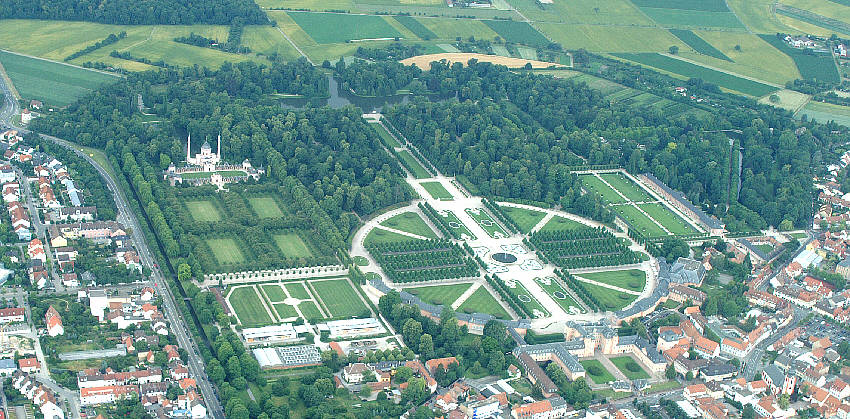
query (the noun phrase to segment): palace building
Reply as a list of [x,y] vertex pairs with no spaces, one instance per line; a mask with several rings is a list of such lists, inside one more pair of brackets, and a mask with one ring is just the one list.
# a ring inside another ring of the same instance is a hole
[[200,150],[193,158],[191,154],[191,135],[188,136],[187,142],[186,165],[178,167],[172,162],[164,173],[164,179],[169,181],[172,186],[186,182],[194,186],[209,184],[215,185],[220,189],[224,189],[224,184],[241,182],[251,178],[256,180],[265,173],[265,169],[253,167],[247,158],[239,166],[222,162],[221,149],[221,138],[219,134],[217,141],[217,151],[213,153],[210,143],[205,140]]

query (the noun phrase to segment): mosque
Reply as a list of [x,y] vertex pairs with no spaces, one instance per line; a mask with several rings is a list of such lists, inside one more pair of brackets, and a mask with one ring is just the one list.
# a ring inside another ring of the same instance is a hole
[[172,186],[186,182],[191,185],[195,186],[207,184],[214,184],[222,191],[225,184],[242,182],[250,178],[257,180],[266,172],[261,168],[254,168],[248,159],[244,160],[241,165],[234,165],[222,162],[221,149],[221,135],[218,136],[216,153],[213,153],[210,143],[205,140],[199,152],[192,158],[191,153],[191,135],[189,135],[187,141],[186,165],[178,167],[172,162],[164,173],[164,179],[169,181]]

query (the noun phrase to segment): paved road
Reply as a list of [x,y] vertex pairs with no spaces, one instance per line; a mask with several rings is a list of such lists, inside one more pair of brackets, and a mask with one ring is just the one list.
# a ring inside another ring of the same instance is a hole
[[775,332],[766,339],[758,344],[742,361],[744,368],[743,372],[744,376],[748,381],[752,380],[756,373],[763,369],[762,358],[766,349],[794,328],[808,315],[809,311],[802,309],[798,307],[794,307],[793,319],[789,324]]
[[[163,296],[163,302],[166,316],[171,322],[173,331],[176,335],[179,346],[187,350],[189,357],[187,366],[192,376],[196,381],[203,397],[208,410],[208,415],[217,419],[224,419],[225,415],[211,383],[205,373],[203,360],[199,354],[198,348],[188,331],[185,321],[177,308],[175,299],[167,285],[166,279],[161,273],[147,244],[140,225],[124,196],[122,191],[107,170],[99,165],[92,157],[82,151],[72,143],[52,136],[41,135],[42,138],[64,146],[72,150],[91,164],[105,180],[109,189],[112,193],[118,210],[117,221],[130,228],[132,239],[136,246],[143,265],[152,270],[151,278],[159,295]],[[6,98],[3,109],[0,113],[0,123],[11,125],[10,118],[17,112],[18,104],[14,99],[10,100],[11,94],[4,81],[0,78],[0,87]],[[17,128],[22,132],[28,132],[24,129]]]

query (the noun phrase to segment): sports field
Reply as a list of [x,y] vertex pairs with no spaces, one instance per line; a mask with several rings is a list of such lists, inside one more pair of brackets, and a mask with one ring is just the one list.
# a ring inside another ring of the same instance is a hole
[[401,37],[400,33],[381,16],[332,13],[302,12],[291,11],[286,13],[316,42],[321,44],[344,43],[353,40],[378,39],[389,39]]
[[385,146],[390,147],[388,148],[400,147],[402,146],[384,127],[377,123],[369,123],[378,134]]
[[266,310],[266,305],[262,301],[256,290],[251,286],[235,287],[228,297],[228,301],[237,317],[243,327],[250,327],[264,325],[273,323]]
[[505,289],[512,294],[518,299],[519,303],[525,310],[530,315],[535,318],[550,317],[550,312],[544,308],[544,306],[536,299],[530,293],[519,281],[512,281],[505,284]]
[[47,104],[62,107],[67,106],[81,96],[97,88],[103,84],[118,81],[119,77],[55,62],[23,56],[0,50],[0,61],[19,94],[26,100],[33,99],[40,100]]
[[535,278],[536,281],[541,288],[561,307],[562,307],[567,314],[571,314],[577,311],[578,312],[583,313],[584,311],[581,307],[564,289],[554,278],[550,277],[551,278]]
[[616,291],[605,287],[599,286],[584,282],[582,285],[589,293],[595,297],[597,301],[601,304],[603,309],[610,311],[617,311],[631,304],[639,296]]
[[602,198],[606,203],[613,204],[623,203],[627,202],[617,191],[610,187],[594,175],[588,175],[582,175],[579,177],[583,186],[590,192]]
[[505,40],[509,42],[538,47],[546,46],[550,43],[543,35],[526,22],[499,20],[486,20],[483,22]]
[[430,178],[431,174],[418,162],[408,150],[402,150],[397,153],[403,164],[411,173],[416,179],[423,179]]
[[756,97],[761,97],[780,89],[779,88],[697,65],[656,53],[615,53],[614,55],[620,58],[632,61],[689,78],[698,78],[721,87]]
[[338,279],[336,280],[331,280],[311,281],[309,284],[327,309],[331,316],[335,318],[348,317],[358,317],[362,316],[369,311],[357,293],[345,279]]
[[644,289],[646,282],[646,275],[643,271],[635,269],[610,271],[576,274],[579,276],[586,279],[615,286],[621,288],[633,291],[639,292]]
[[731,62],[732,60],[727,56],[710,44],[693,32],[689,30],[675,29],[670,29],[671,33],[699,53],[702,54]]
[[516,224],[521,233],[527,234],[545,217],[545,213],[538,211],[506,206],[501,206],[501,211]]
[[306,243],[301,238],[297,233],[284,233],[282,234],[276,234],[272,236],[276,244],[286,258],[293,258],[310,257],[314,255]]
[[212,251],[218,263],[222,265],[245,262],[245,258],[235,240],[231,238],[219,238],[215,239],[206,239],[205,241]]
[[585,368],[586,373],[595,384],[603,384],[611,382],[615,380],[615,378],[601,363],[601,362],[595,359],[580,360],[580,364]]
[[421,185],[434,199],[443,200],[453,200],[453,197],[449,191],[443,186],[441,182],[437,181],[430,181],[428,182],[422,182]]
[[477,237],[471,233],[471,232],[460,220],[452,211],[445,211],[443,217],[449,225],[449,229],[450,228],[457,232],[460,237],[467,236],[473,240]]
[[657,221],[673,234],[678,235],[696,234],[700,232],[666,207],[659,203],[651,203],[637,205],[651,217]]
[[482,208],[468,208],[464,210],[488,235],[494,238],[503,238],[508,236],[504,229]]
[[300,309],[305,320],[312,322],[313,321],[325,319],[321,312],[313,301],[304,301],[298,304],[298,308]]
[[467,283],[463,284],[456,284],[420,287],[404,288],[403,290],[409,293],[417,296],[423,301],[430,304],[450,306],[473,284]]
[[539,230],[542,232],[547,231],[570,230],[578,229],[583,228],[587,228],[588,226],[566,218],[558,216],[554,216]]
[[221,216],[214,203],[208,200],[191,200],[185,202],[186,207],[194,220],[202,222],[215,222],[221,220]]
[[641,379],[647,379],[651,377],[631,356],[620,356],[618,357],[613,357],[609,359],[629,380]]
[[287,297],[284,291],[280,285],[274,284],[268,284],[264,285],[261,285],[262,290],[268,298],[271,303],[283,302]]
[[274,198],[269,196],[259,196],[255,197],[249,197],[248,202],[254,212],[261,218],[279,218],[284,216],[284,214]]
[[283,285],[288,292],[291,297],[302,300],[306,300],[311,298],[308,292],[302,283],[288,283]]
[[800,73],[805,79],[818,80],[823,82],[838,83],[840,79],[835,63],[832,57],[829,53],[822,54],[810,53],[790,47],[784,41],[779,39],[776,35],[758,35],[765,41],[780,51],[792,58],[796,65]]
[[800,117],[805,114],[809,120],[814,120],[822,122],[832,121],[845,126],[850,127],[850,107],[818,102],[810,102],[802,108],[796,116]]
[[416,212],[405,212],[394,216],[382,222],[380,225],[429,238],[437,238],[437,236],[421,217]]
[[373,228],[367,235],[364,240],[364,245],[369,246],[373,244],[385,243],[404,242],[418,239],[378,228]]
[[666,236],[668,234],[651,219],[645,215],[632,205],[620,205],[612,209],[631,225],[635,229],[645,236],[650,237]]
[[617,190],[629,200],[638,202],[642,202],[654,200],[647,192],[630,179],[627,178],[620,173],[603,173],[599,176]]
[[457,311],[468,313],[481,313],[493,315],[495,317],[501,319],[509,319],[510,317],[503,307],[499,303],[487,290],[483,285],[475,291],[458,307]]

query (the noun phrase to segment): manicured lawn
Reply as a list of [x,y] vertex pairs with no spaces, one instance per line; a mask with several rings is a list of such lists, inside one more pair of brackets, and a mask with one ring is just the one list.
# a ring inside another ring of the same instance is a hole
[[615,377],[602,365],[600,361],[593,359],[584,360],[579,362],[584,368],[588,377],[596,384],[603,384],[611,382],[615,380]]
[[585,289],[599,301],[602,306],[602,308],[608,311],[617,311],[631,304],[639,296],[616,291],[612,289],[583,282],[582,284]]
[[215,205],[210,200],[194,200],[192,201],[185,201],[185,204],[190,214],[195,221],[206,222],[215,222],[221,220],[221,216]]
[[269,324],[273,323],[266,310],[265,303],[262,301],[254,288],[249,286],[235,288],[229,295],[228,300],[233,310],[243,327],[250,327]]
[[411,173],[416,179],[423,179],[430,178],[431,174],[418,162],[408,150],[403,150],[398,152],[398,155],[401,160],[403,164]]
[[316,305],[314,301],[305,301],[298,304],[298,306],[304,316],[305,320],[310,321],[322,320],[324,317]]
[[817,80],[822,82],[837,83],[841,80],[833,58],[829,53],[819,54],[809,54],[804,51],[793,48],[787,45],[784,41],[779,39],[774,33],[767,35],[758,35],[775,48],[791,57],[794,61],[801,75],[806,79]]
[[583,273],[578,275],[586,279],[611,285],[621,288],[639,292],[642,291],[646,283],[646,275],[643,271],[635,269],[628,270],[608,271],[603,272]]
[[487,290],[486,288],[482,286],[474,292],[458,307],[457,311],[468,313],[481,313],[493,315],[495,317],[501,319],[509,319],[510,317],[503,307],[499,303]]
[[449,191],[443,186],[441,182],[437,181],[430,181],[428,182],[422,182],[421,185],[434,199],[443,200],[453,200],[453,197]]
[[313,40],[320,44],[343,43],[352,40],[392,38],[401,37],[401,34],[380,16],[370,15],[360,15],[329,13],[301,12],[292,11],[287,13]]
[[368,266],[369,264],[369,260],[362,256],[355,256],[353,259],[354,263],[358,266]]
[[378,134],[385,146],[390,147],[388,148],[400,147],[403,145],[387,131],[384,127],[377,123],[369,123]]
[[216,259],[220,265],[223,265],[235,263],[241,263],[245,261],[245,258],[235,240],[231,238],[219,238],[217,239],[206,239],[205,241],[211,249]]
[[604,173],[599,175],[629,200],[639,202],[645,202],[653,199],[645,190],[623,175],[619,173]]
[[297,233],[286,233],[284,234],[275,234],[273,237],[275,242],[285,257],[289,258],[312,257],[313,253],[305,242],[301,238]]
[[544,218],[546,214],[542,212],[520,208],[505,206],[500,206],[502,212],[516,224],[521,233],[527,234]]
[[689,30],[674,29],[670,29],[671,33],[699,53],[716,58],[732,62],[732,60],[720,51],[693,32]]
[[282,319],[294,317],[298,317],[297,311],[296,311],[295,307],[284,303],[280,303],[278,304],[274,304],[273,307],[278,314]]
[[610,358],[610,360],[625,376],[631,380],[638,379],[648,379],[650,376],[634,359],[629,356],[622,356]]
[[405,241],[418,240],[415,238],[378,228],[374,228],[369,233],[364,240],[364,244],[368,246],[372,244],[383,243],[403,242]]
[[47,104],[60,107],[67,106],[81,96],[90,92],[105,83],[119,82],[119,77],[68,65],[61,63],[28,57],[3,51],[0,51],[0,61],[19,94],[26,100],[35,99],[40,100]]
[[509,42],[517,43],[536,47],[548,45],[550,42],[527,22],[512,21],[504,20],[485,20],[484,23],[494,31],[500,35],[503,39]]
[[274,284],[267,285],[261,285],[263,291],[272,303],[283,302],[287,298],[285,293],[280,285]]
[[414,234],[429,238],[437,238],[437,236],[421,217],[416,212],[406,212],[393,216],[380,224],[384,226]]
[[645,236],[652,237],[667,236],[668,234],[660,227],[649,218],[632,205],[621,205],[613,208],[616,212],[630,224],[635,229]]
[[470,217],[474,219],[479,226],[489,235],[494,238],[501,238],[509,236],[495,220],[482,208],[472,209],[468,208],[464,210]]
[[[506,283],[505,288],[508,292],[516,296],[520,304],[530,316],[538,318],[544,317],[548,317],[550,313],[519,281],[513,281],[514,288]],[[535,314],[535,310],[539,311],[539,313]]]
[[573,299],[555,279],[550,278],[548,285],[544,283],[545,279],[538,278],[537,280],[538,284],[558,305],[562,307],[567,314],[571,314],[572,313],[571,309],[576,309],[580,312],[584,312],[580,305]]
[[614,190],[594,175],[581,175],[580,179],[584,187],[588,192],[593,193],[601,197],[607,203],[623,203],[628,202]]
[[696,234],[699,232],[679,216],[674,213],[660,203],[654,203],[650,204],[643,204],[637,205],[643,210],[666,228],[672,233],[678,235]]
[[340,279],[336,280],[331,280],[311,281],[310,285],[326,307],[332,317],[336,318],[361,316],[369,311],[362,301],[357,293],[345,279]]
[[562,217],[558,216],[554,216],[542,227],[541,227],[540,231],[548,231],[571,230],[584,228],[588,228],[588,226],[572,220]]
[[407,292],[417,296],[423,301],[432,304],[449,306],[457,300],[472,284],[466,283],[464,284],[458,284],[431,286],[422,287],[404,288]]
[[283,284],[291,297],[302,300],[310,299],[311,297],[306,289],[303,284],[299,283],[289,283]]
[[274,198],[266,196],[264,197],[249,197],[248,202],[255,213],[261,218],[279,218],[285,215],[278,205]]
[[451,228],[457,231],[461,237],[464,235],[466,235],[472,239],[477,238],[469,230],[452,211],[446,211],[445,215],[444,217],[449,224]]

